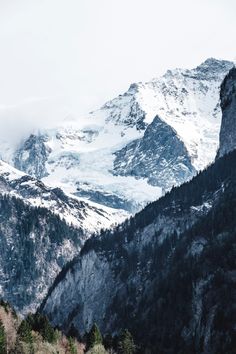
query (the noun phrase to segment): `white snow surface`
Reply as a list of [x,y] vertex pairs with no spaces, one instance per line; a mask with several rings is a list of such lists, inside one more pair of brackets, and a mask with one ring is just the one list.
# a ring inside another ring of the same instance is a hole
[[[47,186],[41,182],[31,177],[25,181],[22,181],[21,178],[27,175],[4,162],[0,160],[0,176],[7,182],[4,184],[0,182],[0,193],[5,194],[19,198],[34,207],[43,207],[48,209],[54,214],[58,215],[68,223],[77,228],[82,228],[85,233],[92,233],[97,232],[102,228],[106,229],[114,226],[122,221],[130,215],[126,211],[110,208],[88,201],[82,199],[68,193],[64,195],[69,199],[66,200],[54,193],[53,188]],[[11,182],[14,182],[14,188],[11,183]]]
[[[137,210],[149,202],[158,199],[162,194],[162,188],[152,186],[144,179],[138,179],[134,177],[114,176],[112,172],[113,168],[114,152],[119,150],[130,142],[143,136],[145,129],[140,129],[138,122],[143,121],[146,126],[151,123],[156,115],[176,130],[180,139],[184,142],[196,170],[201,170],[214,160],[219,142],[219,135],[221,120],[219,97],[220,84],[230,68],[232,63],[219,61],[215,59],[209,59],[195,69],[189,70],[180,69],[168,70],[163,76],[144,83],[132,84],[127,92],[108,102],[98,110],[72,121],[65,120],[53,129],[46,129],[39,132],[47,137],[46,145],[51,151],[45,165],[48,175],[42,179],[47,185],[60,187],[65,191],[72,194],[77,192],[78,185],[85,191],[96,191],[117,196],[123,200],[130,201],[137,205]],[[10,163],[14,160],[14,149],[6,145],[1,144],[2,158]],[[22,156],[27,159],[27,153]]]
[[[115,125],[112,123],[105,124],[96,128],[99,133],[93,141],[81,140],[81,131],[75,127],[65,128],[59,128],[60,134],[60,139],[58,139],[54,132],[47,133],[50,137],[47,144],[52,150],[47,163],[47,169],[49,176],[44,178],[45,183],[52,185],[56,184],[63,189],[70,193],[76,193],[76,184],[78,181],[83,190],[93,190],[116,195],[128,201],[135,201],[139,204],[145,205],[148,202],[156,199],[161,196],[161,189],[149,185],[146,180],[138,180],[133,177],[117,176],[112,175],[113,163],[115,157],[113,153],[118,150],[129,142],[141,136],[142,133],[138,131],[134,128],[126,129],[123,138],[122,133],[125,127]],[[84,130],[90,131],[95,128],[87,126]]]

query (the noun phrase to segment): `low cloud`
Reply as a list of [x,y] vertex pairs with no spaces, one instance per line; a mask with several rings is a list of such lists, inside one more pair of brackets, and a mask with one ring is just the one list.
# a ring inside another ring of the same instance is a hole
[[9,140],[12,142],[22,139],[31,133],[55,127],[64,121],[73,120],[74,118],[72,114],[66,106],[62,99],[58,98],[47,98],[43,99],[35,99],[13,106],[0,106],[0,136],[1,140]]

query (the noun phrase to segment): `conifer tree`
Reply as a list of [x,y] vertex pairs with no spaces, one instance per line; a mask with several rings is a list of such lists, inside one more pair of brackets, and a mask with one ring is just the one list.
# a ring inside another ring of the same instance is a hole
[[28,322],[24,320],[23,320],[20,325],[17,332],[20,340],[26,343],[32,343],[32,337],[31,328]]
[[56,338],[55,332],[53,327],[51,325],[48,319],[44,315],[42,323],[42,328],[41,333],[42,335],[44,340],[50,343],[51,343],[55,342]]
[[96,324],[94,324],[91,329],[89,333],[88,334],[87,345],[88,349],[89,349],[98,344],[101,344],[102,342],[102,336],[98,327]]
[[68,338],[69,349],[70,353],[73,354],[77,354],[77,348],[76,350],[75,340],[71,337]]
[[126,329],[121,333],[120,338],[118,344],[118,353],[121,354],[134,354],[136,350],[133,338],[130,332]]
[[47,317],[41,314],[37,313],[35,314],[31,314],[27,316],[26,320],[29,325],[31,329],[41,334],[43,338],[43,340],[48,342],[51,343],[55,342],[56,340],[56,334],[54,329],[51,325]]

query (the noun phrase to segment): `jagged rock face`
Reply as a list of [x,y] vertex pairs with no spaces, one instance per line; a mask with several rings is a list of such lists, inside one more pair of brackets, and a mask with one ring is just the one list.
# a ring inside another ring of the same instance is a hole
[[212,58],[208,58],[207,60],[200,65],[194,70],[187,70],[185,75],[189,77],[195,78],[199,80],[205,80],[214,81],[218,79],[222,74],[223,72],[227,72],[233,65],[233,63],[228,61],[223,60],[219,60]]
[[45,166],[48,157],[51,151],[46,145],[45,143],[47,140],[46,136],[34,135],[30,135],[30,137],[26,140],[18,151],[16,151],[14,163],[14,166],[18,169],[25,172],[30,175],[36,178],[40,179],[48,175]]
[[85,241],[92,233],[97,232],[102,228],[110,227],[126,215],[107,208],[102,208],[94,204],[89,204],[65,193],[60,188],[50,188],[42,182],[15,169],[0,160],[0,250],[1,254],[0,265],[0,296],[9,302],[23,314],[29,311],[34,311],[41,302],[53,281],[64,265],[78,254]]
[[164,122],[157,116],[145,131],[143,138],[133,141],[121,150],[115,153],[116,157],[114,161],[114,173],[120,175],[130,175],[139,178],[147,178],[150,184],[160,186],[165,189],[169,189],[174,185],[182,183],[193,177],[196,171],[191,162],[191,159],[184,144],[177,135],[176,131]]
[[48,289],[57,275],[65,264],[69,261],[77,254],[84,241],[83,231],[73,228],[67,224],[57,216],[51,213],[48,209],[33,207],[29,206],[20,199],[0,194],[0,236],[1,240],[0,245],[1,258],[0,263],[1,274],[0,281],[0,296],[5,300],[10,302],[21,314],[25,314],[30,311],[35,311],[38,306],[46,294]]
[[116,98],[106,103],[101,109],[105,111],[107,116],[106,122],[111,122],[116,124],[114,125],[123,125],[127,127],[133,128],[134,127],[138,130],[144,130],[148,124],[145,121],[146,114],[144,110],[141,109],[139,102],[137,102],[135,95],[138,89],[138,85],[134,83],[130,87],[128,91],[124,95],[120,95]]
[[[162,76],[149,81],[132,84],[128,91],[111,100],[97,110],[77,122],[65,122],[54,129],[46,130],[29,138],[26,143],[19,144],[16,154],[12,159],[18,167],[38,178],[43,177],[45,183],[53,186],[58,185],[65,190],[90,200],[109,206],[135,212],[139,210],[149,202],[155,200],[160,197],[165,189],[172,185],[178,185],[195,171],[201,170],[214,160],[218,148],[221,117],[219,98],[219,90],[221,83],[225,76],[232,67],[234,63],[213,59],[208,59],[196,68],[191,70],[177,69],[168,71]],[[178,148],[170,154],[170,148],[160,136],[159,132],[154,129],[153,119],[158,116],[165,126],[176,133],[176,141],[175,146],[183,146],[181,154]],[[148,135],[151,139],[151,131],[154,146],[163,151],[162,161],[168,162],[165,166],[161,163],[157,163],[156,154],[151,154],[152,158],[147,154],[146,147]],[[122,162],[115,156],[123,156],[128,170],[124,171],[119,166]],[[176,171],[172,175],[167,187],[165,178],[171,170]],[[143,153],[140,148],[136,152],[137,142],[142,140]],[[136,159],[142,155],[142,161],[138,164]],[[145,170],[141,167],[141,163],[149,167]],[[2,146],[1,151],[3,158],[9,161],[4,155]],[[182,156],[184,163],[177,163]],[[185,162],[191,160],[191,166]],[[169,159],[172,154],[174,159]]]
[[87,241],[78,259],[66,270],[59,275],[40,309],[48,315],[52,322],[67,331],[73,323],[82,333],[88,330],[95,321],[104,333],[111,332],[116,333],[122,328],[130,328],[144,353],[144,348],[154,354],[165,353],[171,354],[190,353],[204,354],[233,353],[233,329],[235,325],[233,306],[235,276],[235,255],[236,235],[235,231],[236,193],[236,151],[218,160],[215,164],[189,182],[173,190],[164,197],[148,206],[134,217],[111,232],[105,232],[98,238],[93,238]]
[[236,148],[236,68],[233,68],[226,77],[222,83],[220,96],[221,100],[221,107],[223,112],[220,136],[220,145],[218,153],[218,156],[222,156]]
[[180,138],[184,143],[191,157],[192,163],[197,170],[201,169],[214,160],[219,140],[221,114],[219,100],[219,92],[220,86],[225,76],[232,67],[234,63],[212,59],[208,59],[196,68],[191,70],[183,70],[181,69],[169,70],[161,78],[145,83],[138,83],[136,89],[136,98],[139,103],[141,108],[146,112],[146,122],[150,124],[156,115],[175,130]]
[[97,232],[102,228],[110,228],[110,227],[128,216],[128,214],[124,212],[109,208],[93,203],[86,202],[72,195],[67,194],[57,187],[49,187],[42,182],[13,168],[0,160],[0,193],[9,194],[21,199],[26,203],[34,207],[40,206],[48,209],[53,213],[57,215],[67,223],[75,228],[83,230],[84,234],[87,235]]

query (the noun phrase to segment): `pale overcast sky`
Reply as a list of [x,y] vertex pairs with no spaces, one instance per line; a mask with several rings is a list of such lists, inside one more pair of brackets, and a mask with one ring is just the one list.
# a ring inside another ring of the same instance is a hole
[[[73,112],[82,113],[93,109],[127,89],[132,82],[150,79],[161,74],[168,68],[181,67],[194,67],[209,57],[223,58],[232,60],[236,58],[236,0],[73,0],[0,0],[0,105],[21,105],[31,101],[44,99],[54,101],[66,102],[68,109]],[[37,109],[37,104],[31,110]]]

